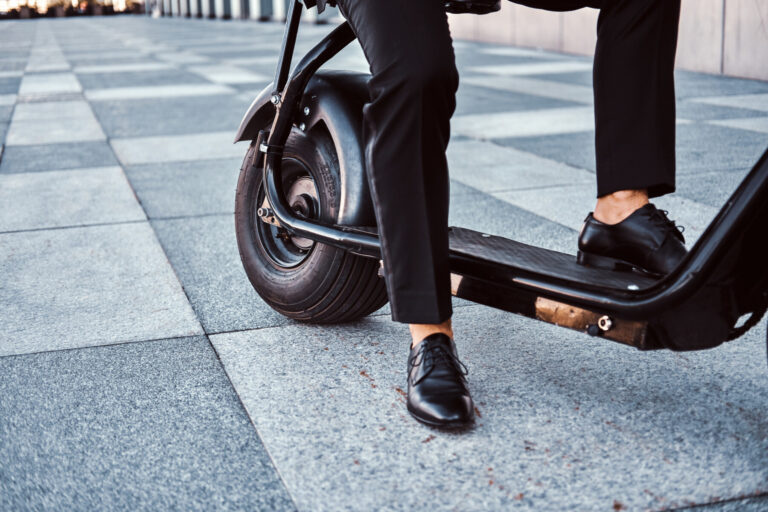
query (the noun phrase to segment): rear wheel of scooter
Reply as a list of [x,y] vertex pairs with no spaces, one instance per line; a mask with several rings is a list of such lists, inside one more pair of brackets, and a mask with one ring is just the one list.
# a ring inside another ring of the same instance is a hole
[[[379,261],[358,256],[337,248],[301,237],[291,236],[284,230],[262,220],[256,212],[264,205],[263,161],[253,161],[257,148],[252,144],[245,158],[238,181],[235,208],[236,235],[240,254],[246,273],[257,293],[276,311],[296,320],[320,323],[340,323],[360,318],[381,308],[387,301],[385,283],[378,275]],[[339,166],[333,143],[326,131],[315,130],[308,134],[294,128],[285,146],[282,166],[283,188],[290,206],[300,215],[329,222],[337,217],[339,210]]]

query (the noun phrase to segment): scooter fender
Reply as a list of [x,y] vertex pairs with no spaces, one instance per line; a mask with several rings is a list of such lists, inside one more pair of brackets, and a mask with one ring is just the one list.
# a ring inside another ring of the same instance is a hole
[[[369,100],[368,82],[370,75],[337,71],[320,71],[313,76],[305,91],[294,123],[309,133],[317,129],[326,129],[332,138],[339,162],[340,176],[340,207],[336,224],[347,226],[377,226],[365,169],[365,145],[362,132],[363,124],[363,107]],[[257,97],[242,120],[235,142],[255,139],[260,131],[272,123],[276,110],[271,101],[273,87],[271,83]]]

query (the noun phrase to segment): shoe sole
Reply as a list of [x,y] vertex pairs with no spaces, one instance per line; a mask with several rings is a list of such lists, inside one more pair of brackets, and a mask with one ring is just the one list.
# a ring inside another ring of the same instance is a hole
[[624,271],[631,271],[639,274],[656,278],[664,277],[664,275],[645,269],[627,261],[605,256],[588,253],[579,250],[577,254],[577,263],[585,266],[607,270]]
[[437,422],[427,419],[423,418],[419,416],[409,407],[407,407],[408,412],[410,413],[412,417],[421,423],[431,427],[446,429],[464,429],[473,425],[474,421],[474,416],[471,420],[464,421],[456,420],[458,421],[441,422]]

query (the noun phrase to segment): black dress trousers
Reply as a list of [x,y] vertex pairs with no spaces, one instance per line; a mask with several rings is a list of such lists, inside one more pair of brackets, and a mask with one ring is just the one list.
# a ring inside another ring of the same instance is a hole
[[[440,323],[452,315],[448,261],[448,233],[449,179],[445,153],[450,136],[450,119],[454,111],[458,77],[447,19],[442,0],[338,0],[338,6],[358,37],[371,68],[370,101],[364,112],[367,170],[382,246],[385,277],[394,321],[409,323]],[[532,7],[561,11],[589,7],[600,8],[594,70],[598,196],[625,189],[648,189],[652,197],[674,191],[674,157],[675,105],[673,74],[680,0],[514,0]]]

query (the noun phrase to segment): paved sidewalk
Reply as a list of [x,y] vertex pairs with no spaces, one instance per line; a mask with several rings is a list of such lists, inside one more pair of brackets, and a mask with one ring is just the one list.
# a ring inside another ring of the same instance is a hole
[[[114,17],[0,23],[0,267],[0,510],[224,509],[263,510],[510,510],[660,510],[688,507],[705,511],[768,510],[768,377],[764,324],[736,342],[700,353],[645,353],[462,301],[456,302],[456,335],[478,408],[477,428],[461,436],[430,430],[409,418],[404,403],[407,328],[388,320],[388,308],[349,326],[319,327],[294,323],[273,312],[256,295],[242,270],[233,233],[234,184],[247,145],[230,143],[244,111],[272,75],[282,29],[280,24]],[[462,78],[449,155],[452,177],[451,223],[573,253],[579,226],[595,201],[591,61],[582,57],[457,41],[456,52]],[[678,194],[657,201],[684,225],[690,246],[768,144],[768,83],[678,72]],[[367,69],[358,48],[349,48],[330,67]],[[329,26],[303,26],[298,53],[315,43]]]

